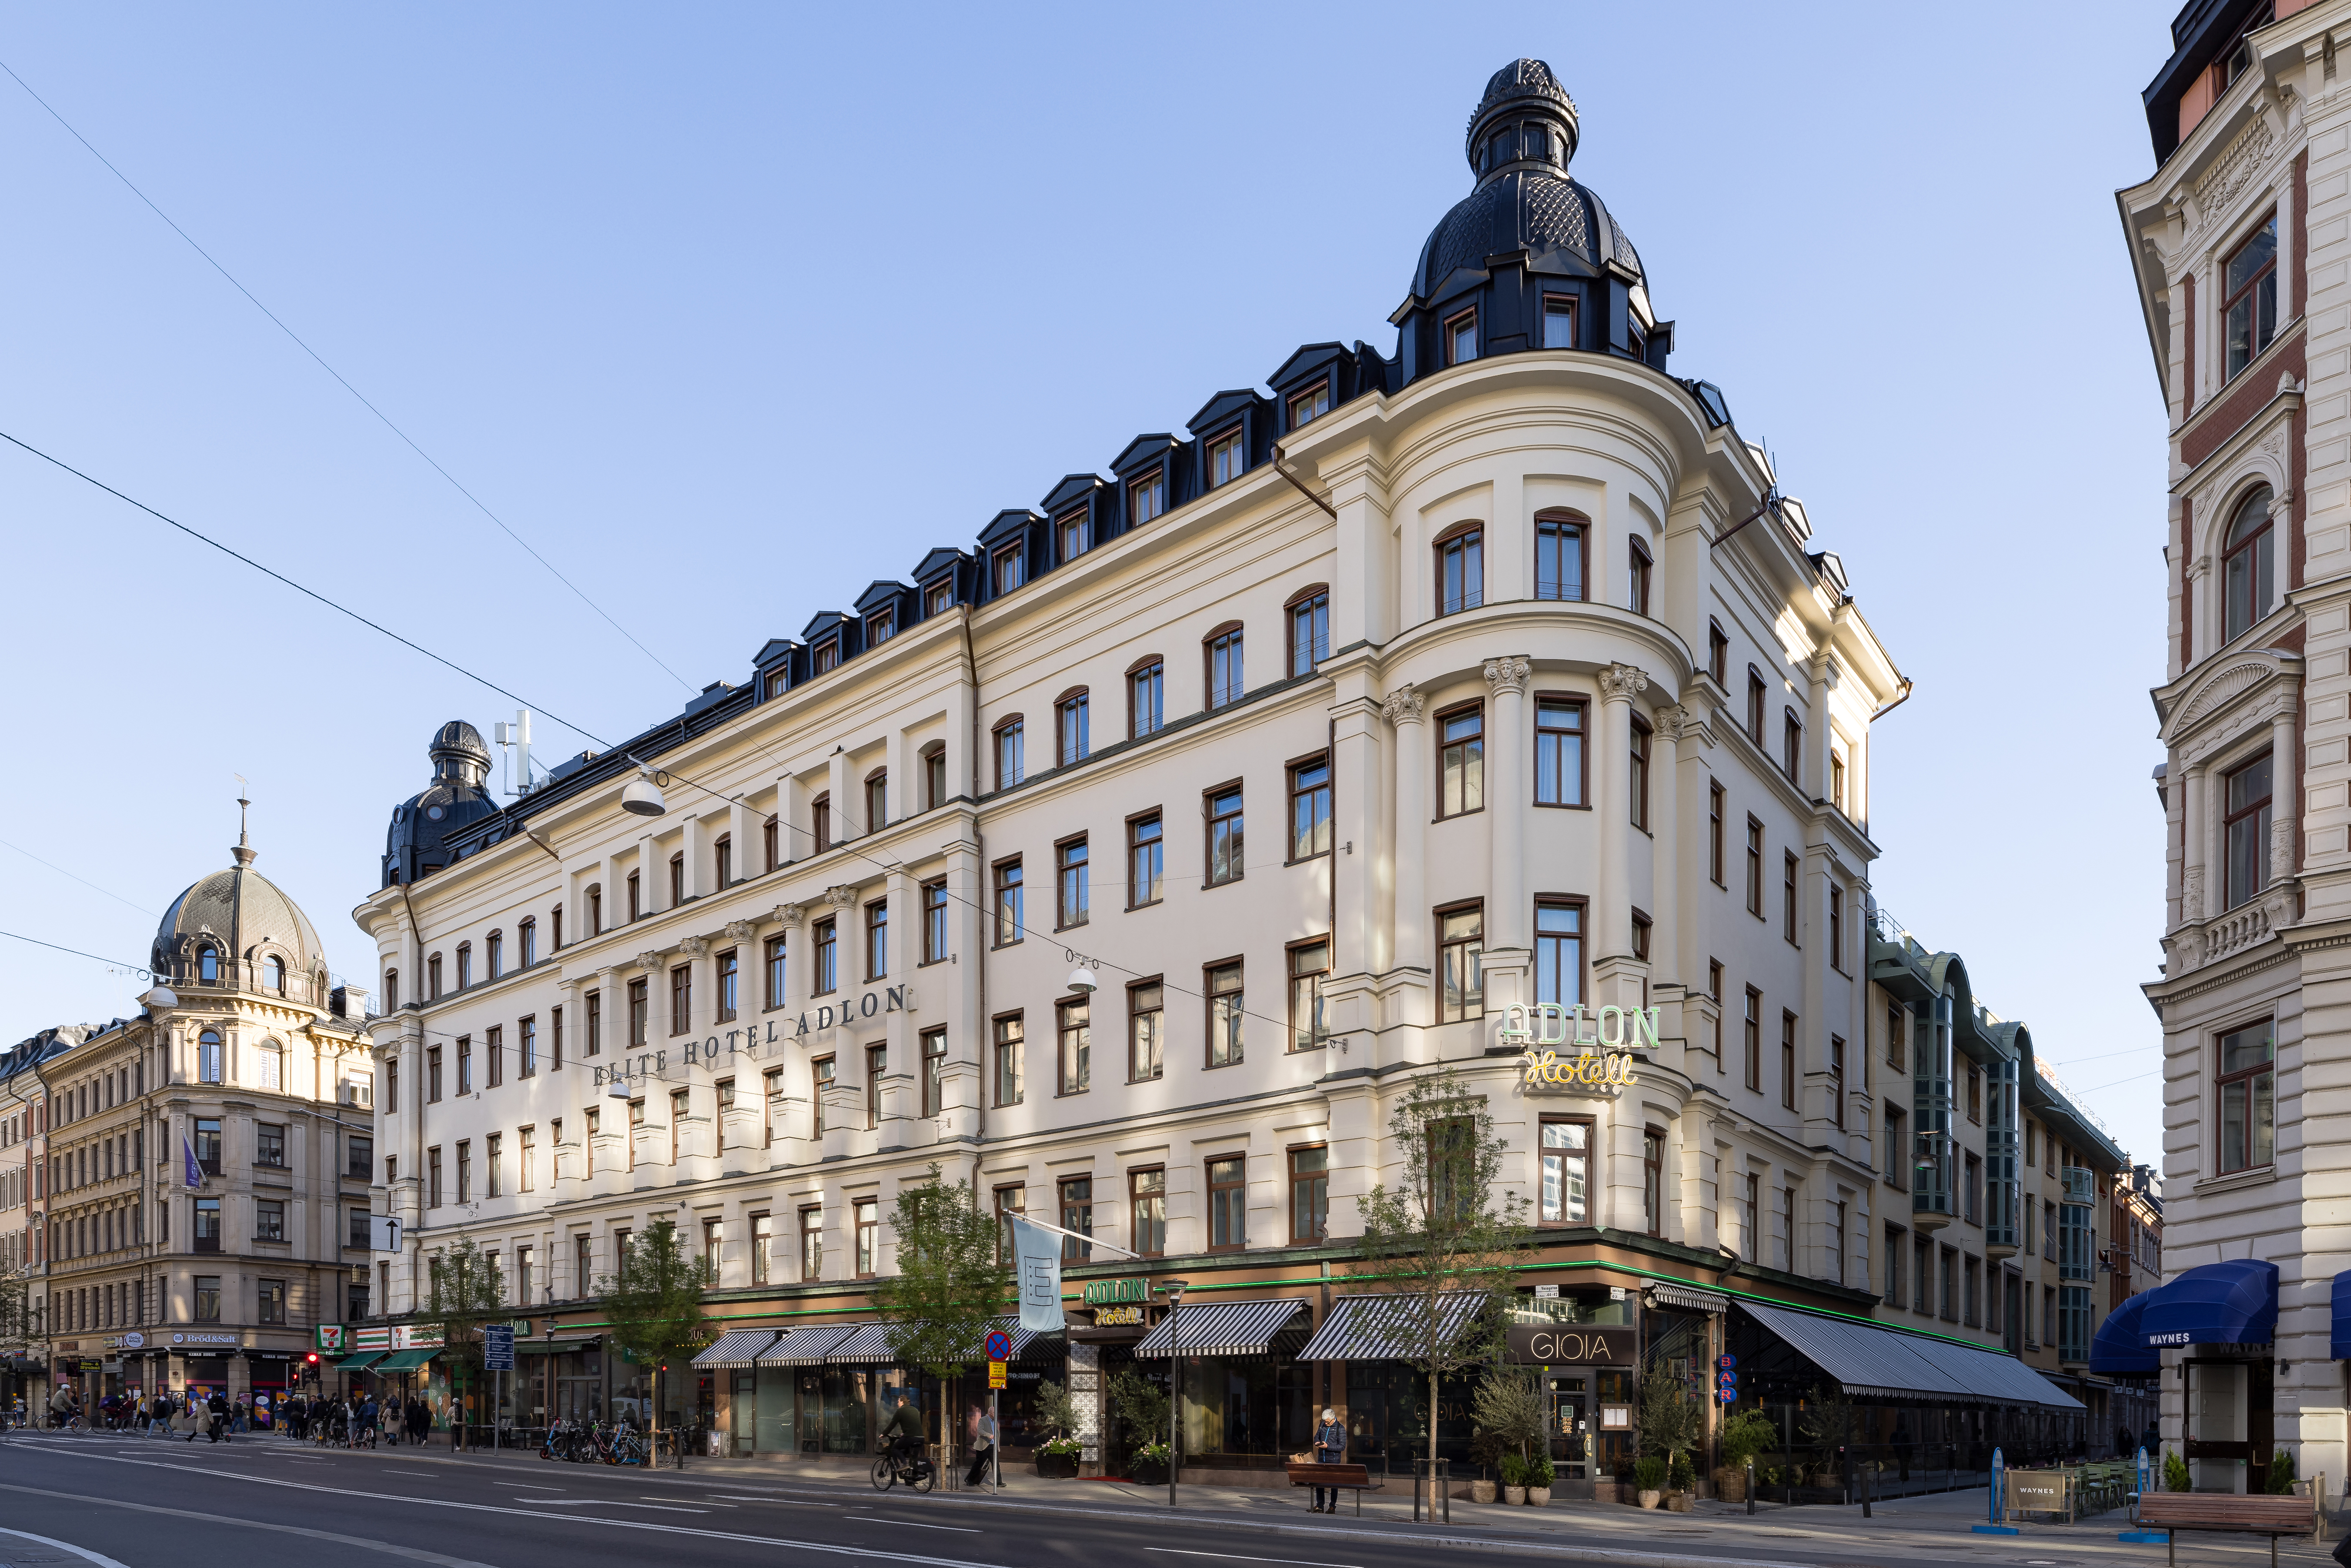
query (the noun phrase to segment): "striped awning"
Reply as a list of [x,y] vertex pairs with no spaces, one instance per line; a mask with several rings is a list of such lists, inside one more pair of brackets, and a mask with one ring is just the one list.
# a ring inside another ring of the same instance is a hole
[[[1177,1351],[1186,1355],[1246,1355],[1268,1354],[1274,1338],[1308,1307],[1303,1299],[1283,1299],[1228,1301],[1181,1308],[1169,1313],[1133,1348],[1136,1357],[1167,1357],[1173,1342]],[[1171,1327],[1179,1333],[1171,1337]]]
[[826,1358],[826,1353],[849,1337],[858,1325],[850,1323],[791,1328],[767,1351],[756,1357],[756,1364],[764,1366],[810,1366],[821,1364]]
[[[1422,1297],[1385,1293],[1374,1295],[1342,1296],[1334,1301],[1329,1316],[1298,1356],[1301,1361],[1346,1361],[1395,1359],[1404,1353],[1403,1345],[1419,1337]],[[1449,1342],[1471,1317],[1483,1297],[1476,1292],[1450,1292],[1438,1299],[1440,1337]]]
[[1671,1281],[1655,1281],[1648,1286],[1651,1305],[1674,1307],[1710,1313],[1727,1313],[1730,1298],[1720,1292]]
[[692,1364],[697,1367],[717,1369],[742,1369],[753,1366],[760,1354],[775,1343],[782,1331],[771,1328],[739,1329],[724,1332],[713,1343],[692,1357]]
[[847,1336],[825,1353],[824,1360],[827,1364],[885,1364],[896,1362],[899,1357],[889,1343],[887,1324],[877,1321],[856,1324]]
[[1011,1340],[1009,1361],[1026,1360],[1032,1347],[1057,1345],[1064,1337],[1061,1330],[1038,1331],[1021,1328],[1018,1314],[1007,1314],[991,1320],[981,1333],[975,1336],[964,1354],[973,1359],[985,1359],[987,1332],[998,1331],[1006,1333]]

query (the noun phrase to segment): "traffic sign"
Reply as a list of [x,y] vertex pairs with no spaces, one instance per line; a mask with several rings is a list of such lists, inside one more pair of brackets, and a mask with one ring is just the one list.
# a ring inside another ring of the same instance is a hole
[[1000,1390],[1007,1386],[1007,1363],[1002,1360],[991,1360],[988,1364],[988,1387],[992,1390]]
[[370,1219],[371,1251],[397,1254],[402,1249],[403,1222],[396,1216],[371,1215]]
[[1008,1333],[1000,1330],[987,1332],[985,1342],[985,1356],[992,1363],[1008,1362],[1011,1347],[1011,1340]]
[[486,1324],[483,1331],[484,1370],[505,1372],[515,1370],[515,1344],[513,1326],[509,1323]]

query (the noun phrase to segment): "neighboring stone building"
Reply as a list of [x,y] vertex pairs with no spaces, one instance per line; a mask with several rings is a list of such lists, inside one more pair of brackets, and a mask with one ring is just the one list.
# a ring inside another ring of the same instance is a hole
[[[1095,1396],[1119,1369],[1164,1370],[1169,1333],[1153,1285],[1181,1274],[1216,1353],[1186,1386],[1186,1459],[1232,1476],[1276,1469],[1320,1402],[1344,1406],[1364,1454],[1412,1447],[1422,1385],[1350,1326],[1363,1195],[1406,1176],[1387,1115],[1408,1082],[1449,1067],[1487,1097],[1540,1237],[1519,1296],[1529,1322],[1578,1326],[1546,1361],[1563,1485],[1572,1493],[1626,1459],[1632,1394],[1645,1365],[1713,1396],[1718,1354],[1752,1354],[1740,1396],[1791,1407],[1829,1370],[1777,1338],[1779,1323],[1845,1368],[1848,1333],[1919,1345],[1914,1387],[1876,1391],[1885,1439],[1972,1469],[2004,1428],[2047,1446],[2079,1437],[2078,1405],[2006,1355],[1980,1312],[1887,1311],[1872,1281],[1915,1222],[1907,1142],[1878,1162],[1878,1100],[1915,1104],[1906,1044],[1948,992],[1886,976],[1867,932],[1872,722],[1909,686],[1716,387],[1666,373],[1674,335],[1624,228],[1568,170],[1580,120],[1546,67],[1520,60],[1489,82],[1467,138],[1476,187],[1432,232],[1399,310],[1396,351],[1310,343],[1255,388],[1216,393],[1178,434],[1150,434],[980,530],[758,650],[748,674],[498,810],[479,792],[489,753],[464,723],[434,736],[431,786],[392,813],[380,886],[355,913],[381,946],[383,1186],[410,1245],[381,1276],[393,1314],[414,1311],[434,1253],[465,1237],[496,1252],[536,1333],[512,1415],[522,1425],[641,1407],[644,1372],[613,1354],[594,1295],[624,1239],[670,1217],[718,1270],[713,1319],[739,1330],[668,1389],[752,1453],[864,1454],[883,1389],[955,1404],[881,1343],[866,1292],[893,1268],[893,1199],[935,1162],[1001,1212],[1025,1211],[1143,1256],[1126,1264],[1073,1244],[1066,1335],[1025,1346],[1011,1392],[1014,1447],[1040,1368],[1088,1394],[1089,1465],[1122,1465],[1127,1441]],[[1531,1076],[1511,1027],[1560,1028],[1546,1004],[1636,1058],[1629,1086]],[[1466,1424],[1443,1416],[1445,1451],[1466,1453]]]
[[2164,1441],[2184,1450],[2199,1489],[2261,1490],[2258,1472],[2279,1445],[2297,1453],[2301,1473],[2345,1474],[2345,1376],[2334,1359],[2331,1281],[2351,1262],[2351,1239],[2338,1199],[2351,1147],[2319,1130],[2351,1103],[2337,1087],[2348,1045],[2340,1006],[2351,992],[2351,527],[2345,430],[2351,383],[2342,299],[2351,78],[2337,57],[2351,34],[2351,4],[2197,0],[2172,23],[2172,53],[2144,94],[2157,172],[2117,199],[2168,423],[2170,494],[2162,536],[2168,576],[2165,679],[2153,692],[2166,760],[2156,772],[2167,821],[2166,964],[2146,992],[2162,1018],[2165,1053],[2164,1288],[2124,1305],[2137,1329],[2114,1324],[2117,1355],[2129,1337],[2162,1378]]
[[251,867],[256,857],[241,834],[233,867],[204,877],[174,900],[158,929],[150,966],[172,1001],[91,1031],[72,1049],[28,1063],[37,1089],[18,1081],[45,1139],[33,1149],[46,1205],[36,1256],[45,1254],[46,1343],[53,1376],[77,1378],[86,1399],[166,1386],[277,1398],[302,1365],[319,1324],[367,1312],[368,1186],[372,1172],[371,1068],[363,1027],[365,991],[333,983],[315,929],[291,900]]

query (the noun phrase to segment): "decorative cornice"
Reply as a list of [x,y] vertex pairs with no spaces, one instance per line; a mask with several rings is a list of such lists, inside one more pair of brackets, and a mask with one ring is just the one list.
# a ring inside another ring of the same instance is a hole
[[2248,184],[2274,145],[2275,138],[2267,117],[2257,113],[2231,146],[2195,182],[2195,199],[2206,214],[2226,205]]

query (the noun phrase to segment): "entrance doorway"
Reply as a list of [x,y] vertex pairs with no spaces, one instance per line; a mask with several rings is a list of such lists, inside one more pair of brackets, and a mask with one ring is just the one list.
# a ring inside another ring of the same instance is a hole
[[1550,1453],[1555,1471],[1554,1485],[1562,1489],[1562,1497],[1588,1501],[1592,1497],[1590,1407],[1587,1376],[1554,1376],[1548,1378],[1547,1420]]
[[2274,1364],[2262,1359],[2241,1361],[2192,1360],[2182,1364],[2187,1428],[2184,1447],[2194,1490],[2241,1494],[2264,1490],[2274,1439]]

